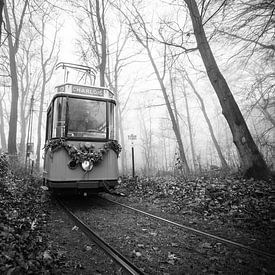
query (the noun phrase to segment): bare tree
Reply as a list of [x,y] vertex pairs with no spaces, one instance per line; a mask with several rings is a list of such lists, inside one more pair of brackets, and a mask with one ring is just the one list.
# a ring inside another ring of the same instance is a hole
[[[101,53],[101,60],[99,65],[100,75],[100,86],[104,87],[105,85],[105,75],[107,56],[107,36],[105,24],[105,14],[104,16],[105,10],[105,5],[104,1],[101,1],[101,5],[100,7],[99,0],[96,0],[96,8],[95,6],[96,12],[96,17],[101,39],[100,43]],[[91,5],[91,0],[90,3]]]
[[78,25],[82,33],[82,36],[87,43],[88,47],[88,51],[83,48],[86,47],[82,45],[82,41],[78,43],[81,49],[82,58],[91,65],[92,62],[91,57],[96,60],[96,66],[99,70],[100,76],[100,86],[105,87],[105,76],[107,60],[107,31],[105,22],[106,12],[106,4],[109,2],[105,0],[99,1],[100,0],[92,1],[94,0],[89,0],[87,4],[86,1],[75,3],[73,3],[76,7],[81,8],[88,17],[89,21],[88,30],[83,17],[78,19]]
[[56,27],[52,43],[48,54],[45,47],[45,33],[46,23],[49,19],[49,14],[51,14],[51,10],[48,12],[43,13],[41,20],[41,28],[40,33],[41,37],[40,54],[40,59],[42,74],[41,92],[40,96],[39,111],[38,119],[37,134],[36,160],[36,168],[39,169],[40,164],[41,146],[41,142],[42,120],[44,103],[46,87],[47,84],[50,80],[53,74],[53,72],[58,60],[59,48],[56,53],[57,43],[57,39],[58,27]]
[[223,170],[224,169],[228,168],[227,162],[226,161],[222,153],[221,149],[217,140],[215,136],[213,128],[210,120],[207,113],[203,99],[200,95],[200,94],[195,87],[192,80],[191,79],[188,74],[185,70],[183,70],[185,79],[186,79],[191,87],[193,92],[194,92],[200,103],[200,105],[203,115],[208,126],[209,131],[216,150],[218,154]]
[[247,177],[266,178],[269,173],[267,166],[254,141],[244,119],[227,83],[220,71],[205,34],[201,16],[197,4],[195,0],[184,0],[188,7],[198,48],[207,72],[210,81],[217,95],[223,111],[223,113],[228,123],[232,133],[234,142],[238,150],[244,175]]
[[[123,33],[122,23],[120,20],[119,25],[119,33],[116,40],[114,47],[115,49],[113,54],[109,53],[108,56],[106,71],[106,77],[108,84],[112,91],[114,91],[117,104],[116,111],[116,129],[120,129],[116,132],[117,134],[116,138],[120,143],[123,149],[124,147],[125,149],[124,132],[123,115],[131,94],[132,89],[128,91],[128,95],[126,101],[123,102],[121,96],[121,90],[120,90],[123,85],[120,85],[120,78],[122,70],[129,64],[129,59],[131,59],[133,55],[127,56],[123,56],[124,50],[129,39],[129,32]],[[125,174],[125,161],[126,157],[125,154],[125,150],[122,149],[121,158],[122,173]],[[111,52],[111,48],[108,44],[108,52]]]
[[[148,57],[152,66],[160,86],[172,124],[173,130],[175,134],[177,141],[179,149],[180,155],[185,171],[189,175],[190,171],[185,154],[182,139],[180,133],[179,128],[176,121],[175,115],[171,106],[166,88],[164,83],[164,79],[166,71],[166,44],[164,47],[164,51],[163,55],[164,59],[164,68],[162,74],[160,72],[155,61],[151,51],[150,36],[148,31],[147,26],[142,16],[138,10],[134,5],[133,8],[135,13],[131,12],[133,22],[126,13],[120,10],[124,16],[135,38],[146,51]],[[139,33],[142,32],[143,34]]]
[[20,50],[17,57],[18,71],[18,77],[20,86],[19,103],[20,130],[21,135],[19,149],[21,156],[25,156],[26,142],[27,123],[29,115],[29,103],[30,95],[33,95],[37,89],[40,81],[41,72],[36,65],[37,64],[36,59],[39,54],[39,52],[36,47],[36,41],[39,35],[32,29],[31,25],[27,25],[25,29],[24,34],[24,39],[22,39]]
[[[9,14],[7,4],[7,0],[4,0],[4,12],[5,18],[6,28],[8,35],[9,60],[11,80],[11,103],[10,116],[9,127],[8,146],[8,150],[9,154],[13,155],[17,153],[16,143],[17,137],[17,128],[18,110],[19,88],[18,81],[16,60],[16,56],[19,46],[20,37],[23,25],[23,21],[25,16],[28,3],[28,0],[24,1],[23,5],[20,12],[19,11],[17,6],[16,8],[14,1],[10,4],[11,14]],[[19,17],[19,18],[15,15],[19,13]],[[18,10],[18,13],[15,13],[15,10]],[[11,25],[13,21],[13,29]]]
[[213,23],[216,29],[216,33],[218,36],[222,35],[227,38],[229,42],[239,46],[238,56],[242,55],[248,59],[255,54],[262,57],[267,60],[273,57],[275,52],[274,35],[275,24],[274,20],[275,6],[274,1],[270,0],[264,0],[260,1],[256,0],[245,0],[241,1],[225,1],[222,17],[218,18],[218,23]]

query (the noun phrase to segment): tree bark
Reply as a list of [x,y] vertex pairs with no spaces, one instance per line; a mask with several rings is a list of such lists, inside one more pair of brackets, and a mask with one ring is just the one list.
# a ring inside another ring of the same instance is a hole
[[226,81],[220,71],[217,64],[205,34],[202,22],[196,1],[194,0],[184,0],[188,6],[199,51],[206,69],[209,79],[217,95],[222,108],[222,112],[226,119],[233,135],[233,141],[236,146],[239,153],[242,168],[245,177],[266,178],[269,173],[267,166],[254,141],[251,135],[244,119]]
[[185,77],[187,80],[193,91],[197,97],[200,102],[202,112],[207,123],[210,134],[216,150],[218,154],[221,164],[223,169],[227,169],[228,167],[227,163],[222,153],[221,149],[215,136],[213,128],[210,120],[206,111],[205,105],[203,100],[202,98],[196,89],[192,81],[189,77],[187,73],[185,71]]
[[0,132],[1,142],[1,146],[3,151],[6,152],[7,148],[6,139],[4,128],[4,118],[2,104],[2,100],[0,100]]

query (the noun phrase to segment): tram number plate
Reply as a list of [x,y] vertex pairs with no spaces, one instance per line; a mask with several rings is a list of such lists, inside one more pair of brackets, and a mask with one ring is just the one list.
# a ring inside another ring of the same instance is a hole
[[104,90],[99,89],[95,88],[92,88],[80,86],[73,86],[72,92],[77,94],[81,94],[97,96],[102,96],[103,98],[104,94]]

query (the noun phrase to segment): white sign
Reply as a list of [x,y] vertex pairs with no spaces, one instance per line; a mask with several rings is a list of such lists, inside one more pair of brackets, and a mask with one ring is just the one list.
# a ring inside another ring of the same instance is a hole
[[136,140],[137,138],[137,136],[132,134],[130,135],[128,135],[128,139],[131,140]]

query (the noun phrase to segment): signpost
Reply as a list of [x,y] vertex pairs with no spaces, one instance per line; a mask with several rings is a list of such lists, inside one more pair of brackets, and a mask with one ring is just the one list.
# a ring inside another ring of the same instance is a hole
[[130,135],[128,135],[128,139],[131,140],[132,148],[131,147],[132,151],[131,149],[132,153],[132,177],[135,178],[135,170],[134,155],[134,146],[133,141],[137,139],[137,136],[132,134]]

